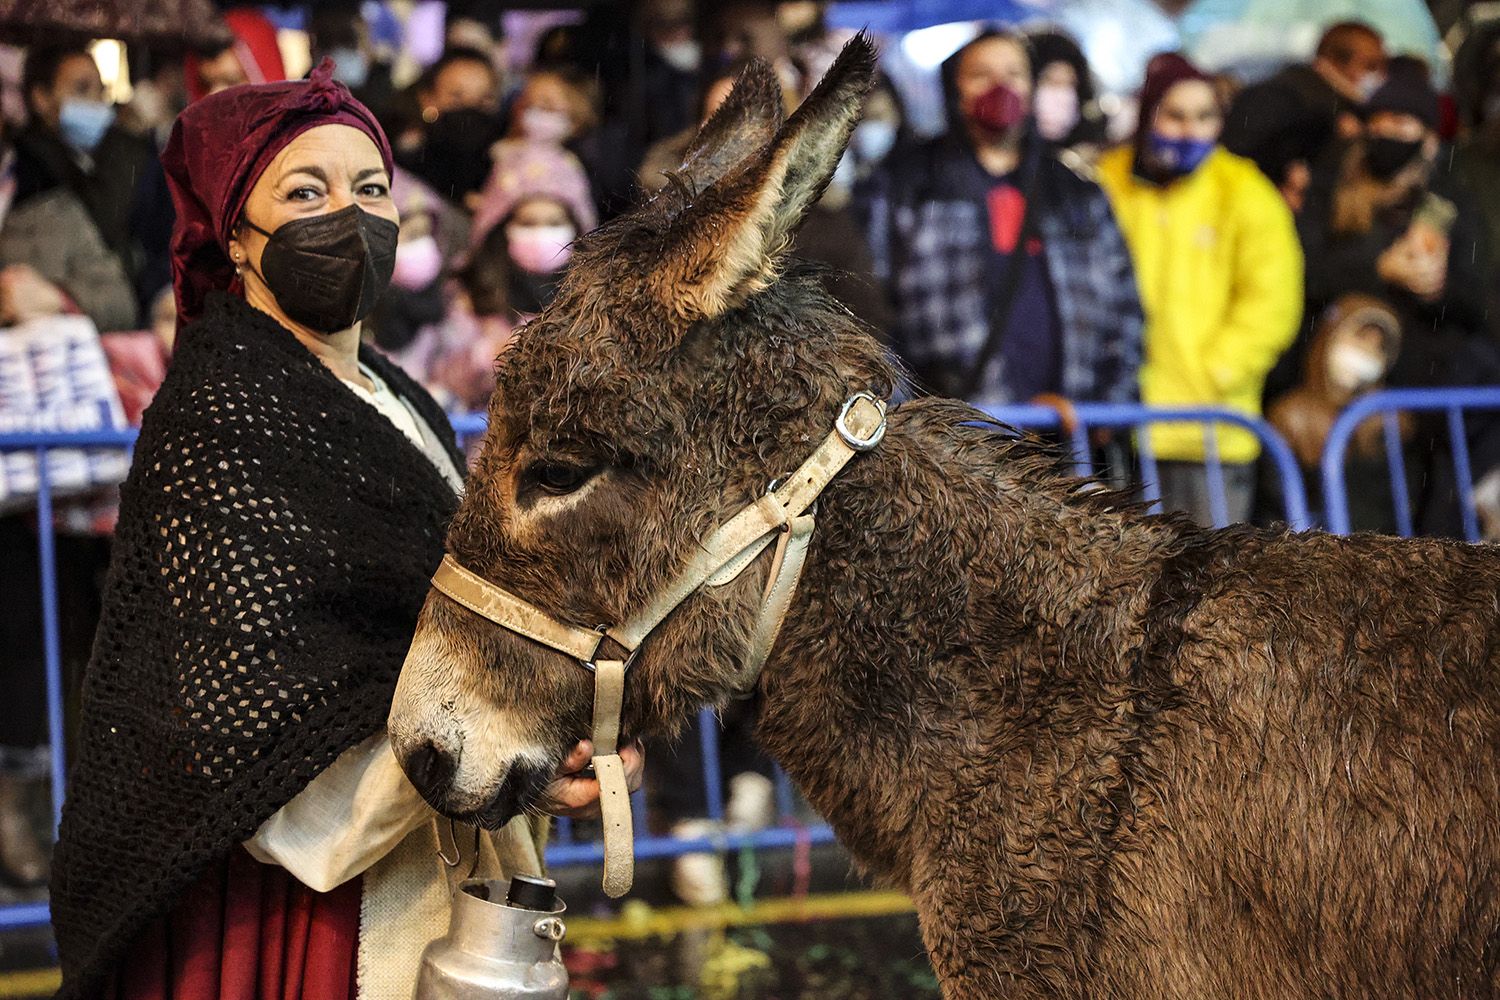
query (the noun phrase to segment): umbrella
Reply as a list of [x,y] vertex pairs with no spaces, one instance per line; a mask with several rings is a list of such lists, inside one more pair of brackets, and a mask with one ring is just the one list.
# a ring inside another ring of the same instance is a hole
[[[1147,60],[1156,53],[1177,48],[1181,43],[1176,24],[1151,0],[887,0],[862,2],[836,2],[829,5],[826,16],[829,26],[847,28],[868,27],[878,34],[890,36],[958,23],[1003,23],[1027,28],[1048,25],[1061,28],[1077,38],[1104,90],[1111,92],[1132,92],[1138,85]],[[971,36],[945,30],[931,39],[935,57],[918,62],[934,63]],[[905,73],[900,49],[904,44],[888,46],[883,64],[893,76]],[[928,109],[934,97],[919,109],[925,116],[937,107]],[[951,41],[951,45],[939,47],[938,43]]]
[[143,43],[170,43],[184,46],[205,45],[228,40],[222,22],[211,0],[0,0],[0,41],[21,45],[57,40],[110,38]]
[[839,2],[830,4],[826,16],[830,27],[867,28],[876,34],[898,34],[946,23],[973,21],[1013,24],[1036,18],[1040,12],[1035,3],[1026,3],[1019,0],[862,0],[862,2]]
[[1388,51],[1420,55],[1433,66],[1440,83],[1446,75],[1447,57],[1431,14],[1424,0],[1195,0],[1178,20],[1189,51],[1199,63],[1216,70],[1238,69],[1249,78],[1257,77],[1281,64],[1309,58],[1324,27],[1337,21],[1351,19],[1369,23],[1383,34]]

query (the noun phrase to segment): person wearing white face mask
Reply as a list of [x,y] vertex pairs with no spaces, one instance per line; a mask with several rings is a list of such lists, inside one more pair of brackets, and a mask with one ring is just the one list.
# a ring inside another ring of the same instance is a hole
[[437,336],[454,306],[450,262],[461,258],[468,245],[468,218],[410,172],[397,168],[392,180],[392,197],[400,212],[400,230],[391,284],[363,326],[375,345],[442,400],[441,387],[429,384],[428,373],[439,344]]
[[[629,167],[624,161],[629,159],[622,148],[616,122],[603,128],[594,86],[566,65],[555,65],[531,70],[512,107],[505,139],[555,146],[572,154],[583,165],[596,209],[629,187]],[[494,156],[498,159],[499,147],[495,147]]]
[[910,135],[906,128],[904,104],[892,81],[885,74],[880,73],[866,101],[863,115],[851,135],[847,156],[852,162],[856,189],[877,172],[900,143],[910,142]]
[[107,101],[99,72],[87,49],[79,46],[39,46],[28,51],[23,76],[23,88],[30,118],[16,134],[16,207],[58,189],[69,189],[83,204],[92,223],[129,278],[134,280],[140,271],[143,254],[131,219],[139,208],[142,175],[161,173],[150,141],[115,126],[115,107]]
[[[1402,337],[1401,320],[1390,303],[1369,295],[1353,294],[1340,298],[1320,316],[1303,361],[1302,382],[1278,398],[1267,412],[1267,420],[1288,441],[1302,468],[1312,498],[1320,497],[1319,465],[1329,432],[1340,413],[1354,400],[1385,387],[1387,376],[1400,349]],[[1386,461],[1383,420],[1374,416],[1356,428],[1345,470],[1353,529],[1391,533],[1395,530],[1389,473]],[[1399,427],[1403,440],[1411,439],[1413,425],[1410,415],[1405,415]]]
[[[552,144],[509,139],[496,144],[496,166],[478,199],[465,250],[453,262],[450,281],[442,277],[449,269],[441,268],[438,280],[445,306],[441,318],[427,323],[404,345],[390,344],[388,353],[450,411],[464,412],[483,409],[492,390],[494,358],[510,344],[517,327],[547,304],[570,258],[574,241],[598,222],[582,167],[570,153]],[[433,247],[446,243],[442,224],[434,234],[419,226],[408,231],[405,210],[393,282],[397,295],[404,280],[418,286],[428,278],[434,262]],[[377,328],[377,346],[387,336]]]
[[1096,102],[1096,92],[1090,67],[1082,50],[1072,38],[1059,32],[1046,31],[1030,34],[1028,38],[1032,53],[1034,82],[1033,113],[1038,134],[1057,149],[1066,162],[1076,166],[1092,164],[1107,142],[1107,124]]
[[565,146],[598,123],[598,116],[582,86],[563,71],[547,69],[534,71],[529,74],[512,108],[507,138]]
[[639,35],[645,41],[646,53],[639,83],[642,104],[636,111],[641,117],[641,141],[647,146],[697,123],[699,85],[698,76],[703,60],[702,46],[696,36],[695,10],[693,0],[643,0],[636,8],[636,24]]

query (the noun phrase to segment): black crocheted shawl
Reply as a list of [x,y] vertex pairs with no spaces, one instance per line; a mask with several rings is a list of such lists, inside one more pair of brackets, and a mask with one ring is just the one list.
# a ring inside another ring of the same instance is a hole
[[[236,298],[220,294],[199,321],[182,331],[168,376],[145,418],[123,500],[102,618],[84,685],[79,752],[72,771],[54,863],[52,913],[63,973],[62,998],[95,996],[140,931],[345,750],[384,728],[398,674],[457,500],[436,467],[390,421],[348,389],[280,324]],[[464,468],[445,417],[430,397],[397,368],[365,347],[360,359],[417,409]]]

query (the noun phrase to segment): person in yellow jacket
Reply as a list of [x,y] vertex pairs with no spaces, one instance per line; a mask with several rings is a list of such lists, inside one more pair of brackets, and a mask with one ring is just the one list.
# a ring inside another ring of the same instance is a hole
[[[1258,417],[1265,376],[1294,338],[1303,308],[1303,259],[1291,214],[1281,197],[1251,161],[1229,153],[1217,144],[1224,118],[1209,77],[1178,54],[1164,54],[1151,60],[1140,96],[1140,126],[1134,143],[1105,153],[1099,164],[1099,182],[1108,194],[1132,255],[1146,319],[1145,360],[1141,373],[1142,401],[1156,407],[1223,407]],[[1216,510],[1204,467],[1207,445],[1203,425],[1174,423],[1153,426],[1148,437],[1159,463],[1159,486],[1165,507],[1187,512],[1202,523],[1247,519],[1254,491],[1254,464],[1261,447],[1252,432],[1221,424],[1213,436],[1224,471],[1224,508]]]

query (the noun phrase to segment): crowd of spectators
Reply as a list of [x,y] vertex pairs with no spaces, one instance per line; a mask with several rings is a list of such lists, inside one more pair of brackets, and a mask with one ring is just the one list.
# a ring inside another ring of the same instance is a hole
[[[941,65],[948,130],[935,138],[914,135],[892,82],[878,84],[831,185],[798,239],[800,255],[824,264],[830,290],[887,342],[912,374],[913,387],[989,404],[1107,402],[1223,407],[1272,420],[1311,475],[1334,416],[1355,397],[1380,387],[1500,383],[1497,257],[1488,252],[1500,232],[1500,30],[1480,34],[1458,61],[1451,94],[1438,94],[1421,59],[1389,53],[1375,28],[1350,21],[1329,26],[1311,59],[1246,87],[1172,52],[1152,59],[1140,84],[1134,127],[1112,129],[1083,51],[1057,31],[984,30]],[[575,238],[659,189],[749,59],[767,59],[781,79],[789,112],[816,82],[843,39],[823,25],[814,4],[637,0],[546,31],[521,66],[512,59],[498,11],[481,4],[451,9],[443,53],[416,75],[376,43],[355,8],[320,7],[307,24],[313,62],[333,58],[336,74],[378,115],[393,144],[401,228],[393,283],[364,332],[455,413],[484,408],[495,358],[551,297]],[[158,158],[180,109],[209,92],[287,75],[275,27],[258,8],[227,11],[225,44],[198,52],[132,52],[133,100],[114,106],[87,46],[34,44],[26,54],[21,85],[27,117],[0,132],[0,325],[66,313],[86,315],[106,339],[129,336],[132,351],[110,351],[122,372],[161,371],[174,330],[168,256],[174,215]],[[1149,432],[1165,504],[1207,522],[1215,512],[1203,469],[1210,446],[1224,466],[1222,499],[1232,520],[1261,516],[1272,503],[1255,435],[1223,425],[1210,443],[1194,425],[1162,425]],[[1350,477],[1368,477],[1356,523],[1389,528],[1382,440],[1376,427],[1358,435]],[[0,830],[0,868],[23,879],[43,862]],[[31,616],[7,615],[5,643],[21,651],[37,641]],[[1500,433],[1477,441],[1475,470],[1500,469]],[[14,514],[0,519],[7,552],[34,544]],[[1399,427],[1410,449],[1432,453],[1435,436],[1412,420]],[[138,414],[152,386],[121,375],[127,413]],[[34,588],[34,564],[10,559],[5,587]],[[1436,502],[1423,515],[1429,531],[1455,531],[1451,510]],[[19,766],[0,757],[0,819]],[[0,734],[0,745],[36,743],[35,734]]]
[[[1487,248],[1500,221],[1500,70],[1492,33],[1467,47],[1449,98],[1434,91],[1428,66],[1415,56],[1390,56],[1375,28],[1350,21],[1329,26],[1312,58],[1245,87],[1171,52],[1152,59],[1139,86],[1135,126],[1111,128],[1086,58],[1074,40],[1054,31],[985,30],[941,65],[948,129],[936,138],[912,134],[898,89],[883,79],[798,250],[824,266],[830,290],[892,346],[921,390],[964,396],[982,404],[1095,401],[1219,407],[1272,416],[1280,429],[1307,437],[1308,388],[1322,386],[1324,409],[1377,386],[1464,384],[1496,378],[1496,266]],[[365,332],[455,411],[483,408],[493,360],[523,322],[546,304],[576,237],[664,186],[696,129],[719,105],[750,58],[771,62],[794,109],[842,42],[809,5],[745,0],[698,9],[690,0],[645,0],[547,30],[518,66],[496,11],[454,6],[443,52],[413,79],[352,9],[320,8],[308,23],[312,59],[333,58],[337,73],[386,124],[398,165],[392,188],[403,216],[396,279]],[[22,87],[27,120],[5,126],[0,194],[0,320],[13,323],[66,310],[85,314],[104,333],[154,328],[164,363],[172,330],[168,252],[173,215],[157,157],[180,107],[217,89],[286,75],[276,29],[258,8],[227,11],[228,40],[217,50],[139,54],[132,101],[112,106],[87,47],[35,45],[26,54]],[[1266,513],[1255,435],[1225,425],[1209,443],[1198,426],[1158,425],[1150,435],[1165,504],[1209,520],[1205,448],[1222,460],[1228,515],[1238,520]],[[1389,312],[1396,330],[1319,351],[1315,339],[1356,300]]]

